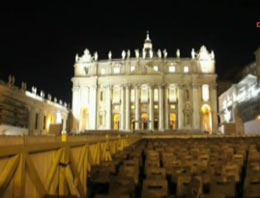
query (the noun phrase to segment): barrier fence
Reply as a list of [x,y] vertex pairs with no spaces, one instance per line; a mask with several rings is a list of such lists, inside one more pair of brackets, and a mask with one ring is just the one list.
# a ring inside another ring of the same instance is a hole
[[50,197],[56,195],[62,196],[71,195],[78,197],[86,197],[87,193],[87,177],[92,167],[106,161],[111,161],[114,154],[118,152],[123,151],[126,147],[135,143],[141,139],[141,137],[127,136],[113,136],[103,135],[90,137],[86,136],[52,137],[1,137],[0,144],[0,198],[7,198],[17,197],[26,198],[35,198]]

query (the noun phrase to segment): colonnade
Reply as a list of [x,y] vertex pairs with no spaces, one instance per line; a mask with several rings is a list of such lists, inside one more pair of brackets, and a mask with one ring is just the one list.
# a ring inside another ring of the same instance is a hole
[[[143,130],[144,128],[140,125],[145,123],[145,129],[151,131],[157,130],[162,131],[166,131],[173,128],[173,120],[172,116],[175,116],[174,124],[177,129],[206,130],[203,123],[207,119],[203,119],[202,107],[206,105],[208,108],[208,121],[207,125],[211,128],[210,132],[215,131],[217,126],[216,105],[216,89],[214,85],[211,85],[209,91],[209,99],[205,102],[202,97],[202,85],[198,84],[193,84],[189,85],[185,84],[166,84],[162,85],[148,84],[126,84],[122,85],[108,85],[96,86],[93,88],[88,93],[90,97],[89,101],[88,122],[86,129],[95,130],[100,129],[111,130],[115,130],[114,125],[114,116],[116,116],[117,121],[116,129],[124,131],[129,131],[134,128],[134,130]],[[142,96],[141,91],[145,87],[146,90],[145,96],[145,102],[141,100]],[[170,91],[175,86],[174,101],[170,92]],[[101,91],[103,96],[105,94],[105,99],[100,100]],[[147,119],[143,120],[143,114],[145,114]],[[95,92],[91,92],[94,88]],[[154,92],[156,88],[158,92]],[[114,101],[115,95],[117,99]]]
[[[140,130],[141,116],[141,95],[140,93],[142,85],[132,85],[134,86],[126,85],[121,85],[120,88],[120,124],[119,129],[129,131],[131,128],[131,105],[134,105],[135,109],[134,113],[135,121],[135,130]],[[157,86],[153,85],[147,85],[148,91],[148,130],[154,130],[154,89],[157,88],[158,90],[158,109],[159,121],[158,130],[163,131],[169,129],[169,115],[168,98],[166,90],[169,87],[162,85]],[[112,105],[113,105],[112,101],[113,86],[108,86],[102,89],[105,90],[107,98],[106,99],[106,129],[110,130],[113,129],[112,126],[113,119],[112,116]],[[135,98],[134,103],[131,104],[131,89],[133,89],[135,94]],[[179,109],[183,109],[180,106]]]

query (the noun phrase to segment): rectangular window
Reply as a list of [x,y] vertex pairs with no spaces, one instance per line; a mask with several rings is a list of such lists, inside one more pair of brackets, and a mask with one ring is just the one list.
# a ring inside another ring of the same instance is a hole
[[131,66],[130,69],[131,72],[135,71],[135,66]]
[[177,99],[176,94],[177,90],[176,92],[176,87],[170,87],[169,90],[169,101],[172,102],[176,102]]
[[101,68],[101,75],[104,75],[105,73],[105,69],[103,68]]
[[189,67],[188,66],[184,66],[184,73],[188,73],[189,71]]
[[38,127],[38,113],[36,113],[35,116],[35,129],[39,128]]
[[170,109],[174,109],[172,110],[176,109],[176,106],[175,105],[170,105]]
[[120,101],[120,89],[119,88],[115,88],[114,90],[113,88],[113,101],[112,99],[113,103],[119,103]]
[[158,102],[158,89],[154,89],[154,101],[157,102]]
[[141,88],[141,102],[148,102],[148,88]]
[[114,74],[119,74],[120,72],[120,68],[118,67],[114,67]]
[[176,70],[175,66],[169,66],[169,71],[170,73],[174,73]]
[[158,69],[159,71],[158,66],[155,66],[153,67],[154,71],[158,71]]

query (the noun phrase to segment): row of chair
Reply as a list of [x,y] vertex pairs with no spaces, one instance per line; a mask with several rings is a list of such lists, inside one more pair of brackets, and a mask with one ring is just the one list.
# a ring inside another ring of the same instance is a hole
[[246,138],[225,138],[217,139],[178,139],[156,140],[144,140],[136,144],[129,147],[122,152],[115,154],[112,162],[106,162],[97,167],[93,167],[90,177],[90,196],[102,198],[111,197],[175,197],[184,197],[188,198],[197,197],[220,197],[238,197],[255,198],[260,197],[260,139]]

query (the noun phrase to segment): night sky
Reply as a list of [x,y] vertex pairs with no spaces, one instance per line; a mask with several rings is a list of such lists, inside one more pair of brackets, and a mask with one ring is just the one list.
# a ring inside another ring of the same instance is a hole
[[68,3],[64,1],[29,1],[19,5],[12,2],[7,5],[0,5],[0,79],[7,81],[9,73],[16,76],[16,84],[20,86],[22,80],[26,82],[29,91],[33,85],[42,90],[70,103],[74,62],[76,53],[82,54],[84,49],[88,48],[91,53],[98,51],[100,59],[107,58],[107,54],[110,49],[114,57],[120,58],[122,49],[130,49],[133,57],[135,48],[141,49],[145,38],[146,30],[150,30],[150,36],[155,49],[167,49],[169,57],[176,57],[176,49],[180,48],[182,57],[189,57],[192,47],[197,51],[203,43],[209,50],[214,49],[216,57],[216,68],[219,79],[226,79],[231,80],[235,73],[239,71],[247,64],[254,61],[254,52],[260,44],[260,28],[256,28],[256,24],[260,19],[260,4],[252,0],[221,0],[215,1],[210,0],[198,1],[173,0],[171,1],[150,1],[146,3],[130,1],[123,1],[115,3],[100,1],[87,1],[83,4],[75,1]]

